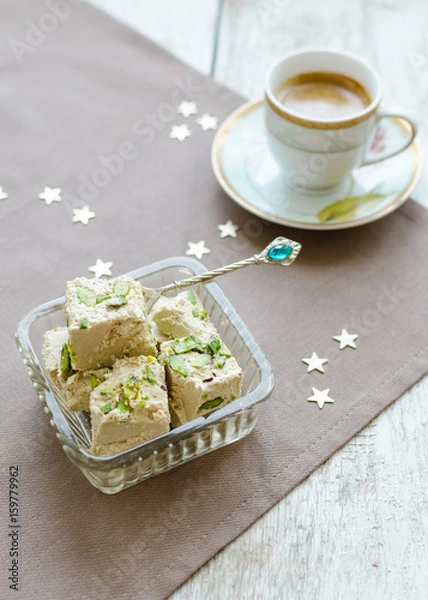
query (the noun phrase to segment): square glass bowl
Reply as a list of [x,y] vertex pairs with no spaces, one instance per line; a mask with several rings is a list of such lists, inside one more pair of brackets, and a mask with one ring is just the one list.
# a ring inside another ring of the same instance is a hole
[[[91,432],[89,413],[69,411],[59,389],[53,383],[44,366],[41,353],[45,331],[65,325],[64,312],[65,297],[48,302],[31,311],[19,324],[16,336],[18,347],[35,388],[65,453],[95,487],[107,494],[114,494],[131,486],[238,440],[249,434],[255,426],[259,403],[267,399],[273,390],[274,382],[272,370],[267,360],[233,307],[216,283],[194,285],[192,289],[198,294],[220,335],[230,349],[243,371],[242,396],[225,406],[198,418],[152,440],[110,457],[98,457],[91,453]],[[126,274],[146,287],[157,288],[205,271],[205,267],[196,260],[181,257],[167,259]]]

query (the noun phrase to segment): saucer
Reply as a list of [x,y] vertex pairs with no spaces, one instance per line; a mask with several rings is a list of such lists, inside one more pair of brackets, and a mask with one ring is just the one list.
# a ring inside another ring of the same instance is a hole
[[[393,157],[355,170],[338,188],[321,194],[296,190],[288,185],[270,151],[265,134],[263,100],[257,100],[246,103],[233,112],[220,127],[213,142],[212,161],[214,172],[224,191],[236,202],[251,213],[269,221],[302,229],[326,230],[350,228],[377,220],[396,210],[409,196],[420,176],[422,163],[420,145],[416,140],[404,151]],[[375,157],[399,146],[408,134],[408,125],[400,119],[382,119],[374,135],[368,157]]]

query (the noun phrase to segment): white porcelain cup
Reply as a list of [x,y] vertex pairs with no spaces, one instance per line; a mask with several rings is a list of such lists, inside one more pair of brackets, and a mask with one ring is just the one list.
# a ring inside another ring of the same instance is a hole
[[[373,69],[360,59],[342,52],[315,49],[293,53],[275,63],[268,72],[266,77],[264,109],[268,143],[274,158],[282,170],[289,185],[305,192],[319,192],[330,190],[342,183],[355,168],[374,163],[396,155],[406,149],[413,141],[417,132],[417,123],[414,117],[404,109],[388,109],[380,106],[382,95],[381,83]],[[301,116],[281,103],[276,94],[283,83],[287,80],[298,75],[314,72],[326,72],[345,75],[357,81],[368,93],[371,101],[369,105],[347,118],[327,119],[314,119]],[[406,120],[410,126],[409,135],[401,146],[391,149],[388,153],[372,158],[366,155],[377,124],[383,118],[398,118]]]

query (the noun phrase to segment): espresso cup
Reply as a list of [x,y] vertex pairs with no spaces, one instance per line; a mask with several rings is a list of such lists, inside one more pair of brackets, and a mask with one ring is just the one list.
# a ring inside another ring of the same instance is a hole
[[[346,53],[324,50],[308,50],[291,54],[275,63],[268,72],[266,77],[264,106],[266,131],[269,147],[290,186],[306,192],[317,192],[328,191],[341,184],[354,169],[392,157],[406,149],[413,141],[417,132],[417,123],[414,117],[404,109],[389,109],[380,106],[382,95],[381,82],[373,69],[360,59]],[[386,118],[399,118],[407,121],[410,127],[408,136],[401,145],[379,156],[367,157],[372,136],[379,121]]]

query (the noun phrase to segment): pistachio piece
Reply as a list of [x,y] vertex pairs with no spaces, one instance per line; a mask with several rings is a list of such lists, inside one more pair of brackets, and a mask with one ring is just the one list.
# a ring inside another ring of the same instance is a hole
[[188,290],[187,294],[188,296],[188,298],[192,305],[196,306],[196,298],[195,294],[193,290]]
[[225,356],[217,356],[215,359],[214,364],[214,368],[220,369],[223,368],[224,365],[227,359]]
[[146,374],[144,378],[144,379],[153,384],[157,382],[156,376],[154,374],[152,370],[148,364],[145,365],[145,370]]
[[95,293],[94,292],[94,291],[87,287],[81,287],[76,290],[76,293],[79,300],[85,304],[86,306],[91,307],[95,306],[97,298]]
[[228,358],[232,357],[232,354],[224,342],[222,342],[218,352],[219,355]]
[[94,390],[101,382],[94,374],[90,374],[91,389]]
[[119,278],[114,281],[113,291],[116,296],[121,296],[125,297],[129,294],[130,290],[130,285],[126,279],[122,278]]
[[201,410],[206,410],[213,409],[217,407],[224,402],[224,398],[218,397],[216,398],[205,402],[198,408]]
[[61,373],[65,375],[69,375],[70,374],[72,370],[71,359],[69,350],[68,345],[64,343],[61,350],[60,367]]
[[96,297],[96,304],[99,304],[106,300],[110,299],[111,298],[111,294],[104,294]]
[[105,414],[108,414],[113,409],[111,400],[110,402],[109,400],[105,405],[102,406],[100,410]]
[[214,355],[215,354],[218,352],[221,346],[221,342],[219,338],[215,337],[208,345],[207,348],[210,353]]
[[132,412],[132,409],[128,403],[121,399],[119,399],[116,406],[119,410],[120,413],[128,413]]
[[210,362],[211,358],[212,358],[210,354],[202,354],[194,358],[194,360],[191,366],[197,368],[201,368],[205,366]]
[[79,329],[84,330],[82,329],[87,329],[89,325],[89,322],[87,318],[84,318],[81,322],[79,326]]
[[205,351],[205,347],[199,338],[193,335],[189,335],[189,336],[185,338],[174,343],[172,346],[173,351],[177,354],[182,354],[194,350],[198,351],[203,352]]
[[188,377],[188,369],[186,364],[182,358],[179,355],[173,354],[169,356],[169,364],[170,368],[179,374],[180,374],[184,377]]

